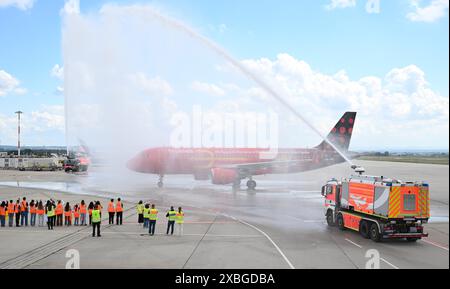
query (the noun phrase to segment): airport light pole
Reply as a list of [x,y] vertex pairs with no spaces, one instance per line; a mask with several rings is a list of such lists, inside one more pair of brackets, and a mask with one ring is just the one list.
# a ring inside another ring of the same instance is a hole
[[17,144],[18,150],[18,157],[20,157],[21,153],[21,148],[20,139],[21,129],[20,131],[21,125],[20,127],[21,119],[21,114],[23,114],[23,112],[21,111],[16,111],[15,114],[17,114],[18,118],[18,146]]

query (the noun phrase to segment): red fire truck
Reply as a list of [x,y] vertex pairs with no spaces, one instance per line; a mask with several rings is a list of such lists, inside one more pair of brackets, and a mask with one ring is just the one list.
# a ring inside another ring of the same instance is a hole
[[430,216],[429,209],[429,184],[422,182],[406,182],[381,176],[372,176],[364,175],[364,169],[360,167],[353,167],[357,174],[341,180],[331,179],[322,189],[322,194],[325,198],[325,216],[329,226],[337,226],[342,230],[349,229],[359,232],[365,238],[369,238],[376,242],[386,239],[397,238],[405,238],[409,241],[413,242],[429,235],[424,232],[423,224],[427,223]]

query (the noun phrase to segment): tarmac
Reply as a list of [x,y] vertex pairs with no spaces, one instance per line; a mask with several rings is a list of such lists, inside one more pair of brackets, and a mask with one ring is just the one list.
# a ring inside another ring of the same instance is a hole
[[[415,243],[400,241],[387,241],[376,243],[362,238],[357,232],[328,227],[325,222],[323,203],[319,188],[331,177],[345,177],[352,173],[347,164],[341,164],[318,170],[298,174],[261,176],[255,178],[258,184],[256,193],[248,193],[243,185],[241,191],[233,193],[230,187],[213,185],[207,181],[194,181],[191,176],[166,176],[164,189],[156,189],[157,177],[129,172],[113,178],[109,172],[93,167],[88,174],[66,174],[62,172],[32,172],[0,171],[0,199],[16,199],[20,196],[25,196],[29,199],[62,199],[73,204],[83,199],[87,201],[100,200],[105,207],[110,197],[121,197],[125,202],[124,222],[122,226],[108,225],[107,219],[102,222],[102,238],[92,237],[91,227],[61,227],[49,232],[46,227],[0,228],[0,268],[65,268],[70,258],[71,248],[79,251],[81,268],[197,268],[238,269],[365,268],[375,252],[380,256],[380,267],[387,269],[428,268],[449,268],[448,202],[449,196],[449,166],[439,165],[359,161],[359,165],[364,166],[368,174],[394,177],[404,180],[424,180],[431,184],[431,220],[424,228],[431,236]],[[155,236],[149,236],[147,231],[137,224],[135,205],[138,200],[154,203],[158,206],[160,213]],[[165,212],[171,205],[183,207],[186,214],[183,236],[167,236]]]

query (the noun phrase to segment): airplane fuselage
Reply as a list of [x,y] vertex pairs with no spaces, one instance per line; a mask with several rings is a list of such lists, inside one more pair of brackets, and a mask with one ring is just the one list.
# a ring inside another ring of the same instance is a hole
[[256,183],[251,177],[256,175],[303,172],[343,162],[343,157],[334,149],[336,148],[345,153],[348,149],[356,116],[356,112],[346,112],[337,122],[324,141],[314,148],[273,149],[251,148],[176,148],[164,147],[147,149],[140,153],[128,162],[127,167],[134,171],[151,174],[156,174],[160,176],[159,186],[163,186],[162,179],[163,175],[180,174],[191,174],[198,180],[211,179],[214,184],[232,184],[237,187],[242,179],[249,178],[247,185],[250,189],[255,189]]
[[275,151],[267,149],[253,148],[178,148],[162,147],[148,149],[142,152],[128,163],[128,167],[137,172],[161,175],[180,174],[191,174],[202,179],[202,175],[208,175],[213,168],[224,167],[245,164],[254,164],[272,162],[290,162],[290,166],[282,166],[266,168],[252,174],[254,175],[276,173],[292,173],[315,169],[335,163],[344,161],[335,151],[326,151],[315,149],[279,149]]

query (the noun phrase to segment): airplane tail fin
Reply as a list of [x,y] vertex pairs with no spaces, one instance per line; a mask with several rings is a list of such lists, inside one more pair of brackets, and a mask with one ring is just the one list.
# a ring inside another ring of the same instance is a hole
[[[346,112],[340,119],[330,132],[326,138],[342,151],[348,151],[350,143],[354,125],[356,118],[356,112]],[[325,150],[334,150],[327,142],[323,141],[322,143],[317,146],[318,149]]]

